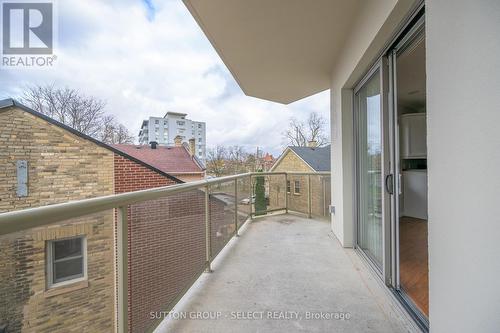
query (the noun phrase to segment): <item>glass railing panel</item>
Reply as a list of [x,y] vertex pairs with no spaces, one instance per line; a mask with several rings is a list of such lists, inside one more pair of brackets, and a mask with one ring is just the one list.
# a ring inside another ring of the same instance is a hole
[[201,190],[191,190],[186,192],[178,193],[171,196],[130,205],[129,211],[129,332],[143,332],[156,325],[160,319],[150,313],[159,314],[172,308],[176,301],[206,268],[206,255],[205,192]]
[[252,177],[252,187],[254,195],[253,214],[256,216],[263,215],[274,212],[282,211],[286,209],[286,181],[286,177],[284,174],[266,175],[261,176],[257,174]]
[[330,219],[329,206],[331,202],[331,180],[330,175],[310,175],[311,187],[311,213],[312,217],[316,218],[325,219]]
[[226,182],[210,185],[210,221],[211,243],[211,255],[213,259],[233,236],[236,230],[236,218],[235,211],[236,207],[235,188],[235,180]]
[[287,178],[287,185],[288,207],[289,211],[301,213],[308,214],[309,210],[308,175],[301,175],[289,174]]
[[237,202],[238,224],[238,229],[249,218],[251,210],[252,204],[252,190],[251,185],[250,176],[246,176],[238,179],[237,182],[238,186],[237,195]]

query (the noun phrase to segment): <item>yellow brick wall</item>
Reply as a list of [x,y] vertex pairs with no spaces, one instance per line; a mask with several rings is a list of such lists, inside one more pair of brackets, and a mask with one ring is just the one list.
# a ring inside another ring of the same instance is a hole
[[[114,329],[114,264],[113,211],[108,211],[49,226],[0,237],[0,322],[9,322],[9,332],[66,332],[70,331],[109,332]],[[17,108],[0,109],[0,212],[40,206],[105,195],[113,194],[113,153],[108,150]],[[87,244],[88,281],[52,289],[47,288],[45,252],[47,241],[77,235],[85,235]],[[16,160],[28,160],[28,197],[18,198],[16,194]]]
[[[0,180],[0,212],[57,203],[109,194],[113,194],[113,153],[110,151],[30,114],[14,108],[5,111],[0,109]],[[29,196],[24,198],[18,198],[16,194],[17,179],[16,174],[16,160],[28,160]]]
[[[291,192],[287,194],[288,196],[288,206],[289,210],[296,211],[304,213],[308,213],[307,184],[307,176],[288,176],[291,186]],[[283,157],[273,169],[274,172],[313,172],[315,171],[311,168],[291,150],[288,150]],[[282,203],[273,202],[274,198],[282,198],[277,192],[285,191],[286,189],[284,184],[280,186],[275,184],[271,184],[270,191],[270,202],[271,206],[278,206]],[[300,194],[294,194],[294,181],[299,181],[300,185]]]
[[290,150],[288,150],[280,161],[274,166],[273,171],[278,172],[284,172],[288,171],[289,172],[293,171],[298,172],[313,172],[315,171],[311,168],[301,159],[293,152]]

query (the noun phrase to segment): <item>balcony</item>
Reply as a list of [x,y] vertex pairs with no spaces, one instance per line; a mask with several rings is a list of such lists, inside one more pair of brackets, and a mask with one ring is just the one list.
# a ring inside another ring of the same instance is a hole
[[[407,332],[404,319],[398,315],[389,299],[353,250],[342,248],[331,233],[329,224],[326,220],[310,219],[290,214],[263,217],[253,220],[240,230],[241,237],[234,239],[213,263],[213,272],[202,277],[171,314],[169,319],[159,326],[157,332],[367,332]],[[190,316],[212,316],[212,319],[191,320]]]
[[[160,332],[300,331],[317,332],[337,330],[348,332],[370,331],[377,332],[397,332],[410,330],[406,318],[353,250],[342,248],[331,233],[328,215],[330,177],[328,173],[250,173],[66,203],[0,214],[0,246],[4,255],[11,286],[1,286],[0,290],[8,307],[9,329],[15,332],[25,328],[51,332],[87,329],[93,331],[143,332],[156,330]],[[65,239],[75,235],[83,239],[85,249],[83,270],[77,279],[54,284],[47,283],[49,272],[57,271],[57,265],[47,264],[47,239]],[[47,306],[49,302],[66,304],[61,309]],[[289,182],[298,184],[291,192],[286,190]]]

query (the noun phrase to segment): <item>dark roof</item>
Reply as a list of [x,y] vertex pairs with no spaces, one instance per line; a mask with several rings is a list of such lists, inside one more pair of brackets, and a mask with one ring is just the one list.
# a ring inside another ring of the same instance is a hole
[[289,148],[303,160],[312,168],[316,171],[331,171],[330,156],[330,150],[331,146],[328,145],[323,147],[305,147],[289,146]]
[[100,146],[126,158],[144,166],[166,177],[179,183],[184,183],[183,181],[157,168],[156,167],[134,157],[103,142],[89,136],[58,121],[32,109],[24,105],[13,99],[9,98],[9,99],[0,100],[0,109],[11,107],[16,107],[24,111],[42,119],[71,133],[84,139],[92,142],[99,146]]
[[186,173],[203,172],[203,168],[198,164],[196,159],[190,155],[184,146],[177,147],[157,146],[156,149],[152,149],[150,145],[113,144],[113,147],[127,154],[143,161],[167,173],[175,173],[179,174]]

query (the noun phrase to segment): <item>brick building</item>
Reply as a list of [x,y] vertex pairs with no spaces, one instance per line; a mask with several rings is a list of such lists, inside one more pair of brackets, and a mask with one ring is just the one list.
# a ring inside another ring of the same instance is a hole
[[[9,332],[29,331],[54,332],[64,327],[71,327],[76,331],[108,332],[114,330],[115,307],[114,212],[110,211],[93,215],[73,221],[3,236],[0,240],[0,324],[8,324]],[[124,153],[55,121],[12,100],[0,100],[0,122],[2,126],[0,137],[0,213],[10,211],[130,191],[174,184],[182,181]],[[64,263],[65,255],[69,260]]]
[[[313,176],[289,175],[285,190],[276,181],[266,184],[269,195],[270,205],[277,207],[282,207],[283,203],[278,201],[284,200],[284,196],[279,193],[286,191],[288,198],[288,204],[289,210],[301,212],[308,212],[307,188],[309,179],[311,180],[312,214],[316,216],[327,216],[328,202],[330,202],[330,178],[321,176]],[[310,146],[306,147],[289,146],[283,152],[270,169],[271,172],[317,172],[330,171],[330,145],[322,147],[316,147],[313,142]]]

